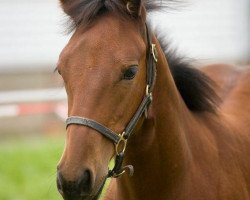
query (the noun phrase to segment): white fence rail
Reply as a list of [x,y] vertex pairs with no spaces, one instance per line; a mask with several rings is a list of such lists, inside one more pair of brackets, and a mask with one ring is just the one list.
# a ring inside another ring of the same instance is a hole
[[57,114],[63,121],[67,115],[66,94],[63,89],[54,88],[52,89],[30,90],[16,91],[0,92],[0,118],[7,117],[12,117],[26,115],[28,115],[54,113]]
[[37,102],[54,101],[58,101],[65,100],[66,98],[66,94],[64,89],[58,88],[53,88],[49,89],[31,90],[12,91],[2,92],[0,92],[0,104],[5,104],[20,103]]

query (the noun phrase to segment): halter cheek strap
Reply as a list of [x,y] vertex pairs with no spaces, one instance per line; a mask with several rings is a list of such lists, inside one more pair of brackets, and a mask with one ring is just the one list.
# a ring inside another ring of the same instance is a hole
[[146,24],[147,40],[148,44],[147,63],[147,82],[145,95],[142,101],[134,115],[131,119],[122,133],[118,134],[113,131],[105,126],[94,120],[78,116],[71,116],[67,118],[66,123],[66,129],[69,125],[73,124],[85,126],[93,129],[100,133],[107,138],[112,141],[115,145],[116,154],[115,165],[113,169],[109,171],[107,177],[114,177],[114,178],[118,177],[124,173],[126,169],[130,169],[129,170],[131,176],[133,173],[133,167],[130,165],[122,167],[123,160],[124,158],[124,154],[126,149],[127,141],[132,133],[136,125],[143,114],[147,115],[147,110],[149,106],[152,101],[152,96],[153,84],[154,84],[157,59],[157,52],[155,44],[152,44],[151,35]]

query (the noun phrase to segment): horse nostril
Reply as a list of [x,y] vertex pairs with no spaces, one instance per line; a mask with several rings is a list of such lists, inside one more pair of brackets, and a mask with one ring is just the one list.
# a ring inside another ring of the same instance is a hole
[[56,181],[57,183],[57,187],[60,194],[63,195],[63,178],[60,172],[58,172],[57,175],[57,181]]
[[78,183],[81,193],[80,195],[83,196],[85,196],[91,192],[92,188],[92,178],[90,170],[85,170],[82,176],[79,180],[79,183]]

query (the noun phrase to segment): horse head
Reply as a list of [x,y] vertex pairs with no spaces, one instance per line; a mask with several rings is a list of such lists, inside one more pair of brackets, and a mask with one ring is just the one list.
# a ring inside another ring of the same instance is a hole
[[[115,2],[111,1],[61,0],[62,6],[65,12],[70,16],[75,28],[73,35],[62,52],[59,59],[57,69],[59,73],[64,81],[68,99],[68,116],[77,116],[97,122],[105,129],[106,127],[116,133],[122,133],[138,109],[145,94],[147,74],[147,57],[148,47],[145,9],[140,0],[126,1],[119,1]],[[67,135],[65,148],[61,159],[58,165],[58,175],[57,182],[59,191],[65,199],[96,199],[107,177],[108,169],[108,164],[113,156],[116,154],[113,142],[102,134],[99,134],[97,130],[86,125],[82,126],[76,123],[69,123],[67,127]],[[142,123],[136,123],[137,127]]]

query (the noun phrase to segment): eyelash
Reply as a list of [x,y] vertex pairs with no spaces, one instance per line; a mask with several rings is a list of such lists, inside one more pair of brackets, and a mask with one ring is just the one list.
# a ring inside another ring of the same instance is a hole
[[61,74],[61,73],[59,69],[58,68],[57,66],[54,70],[54,74],[55,73],[57,72],[60,76]]

